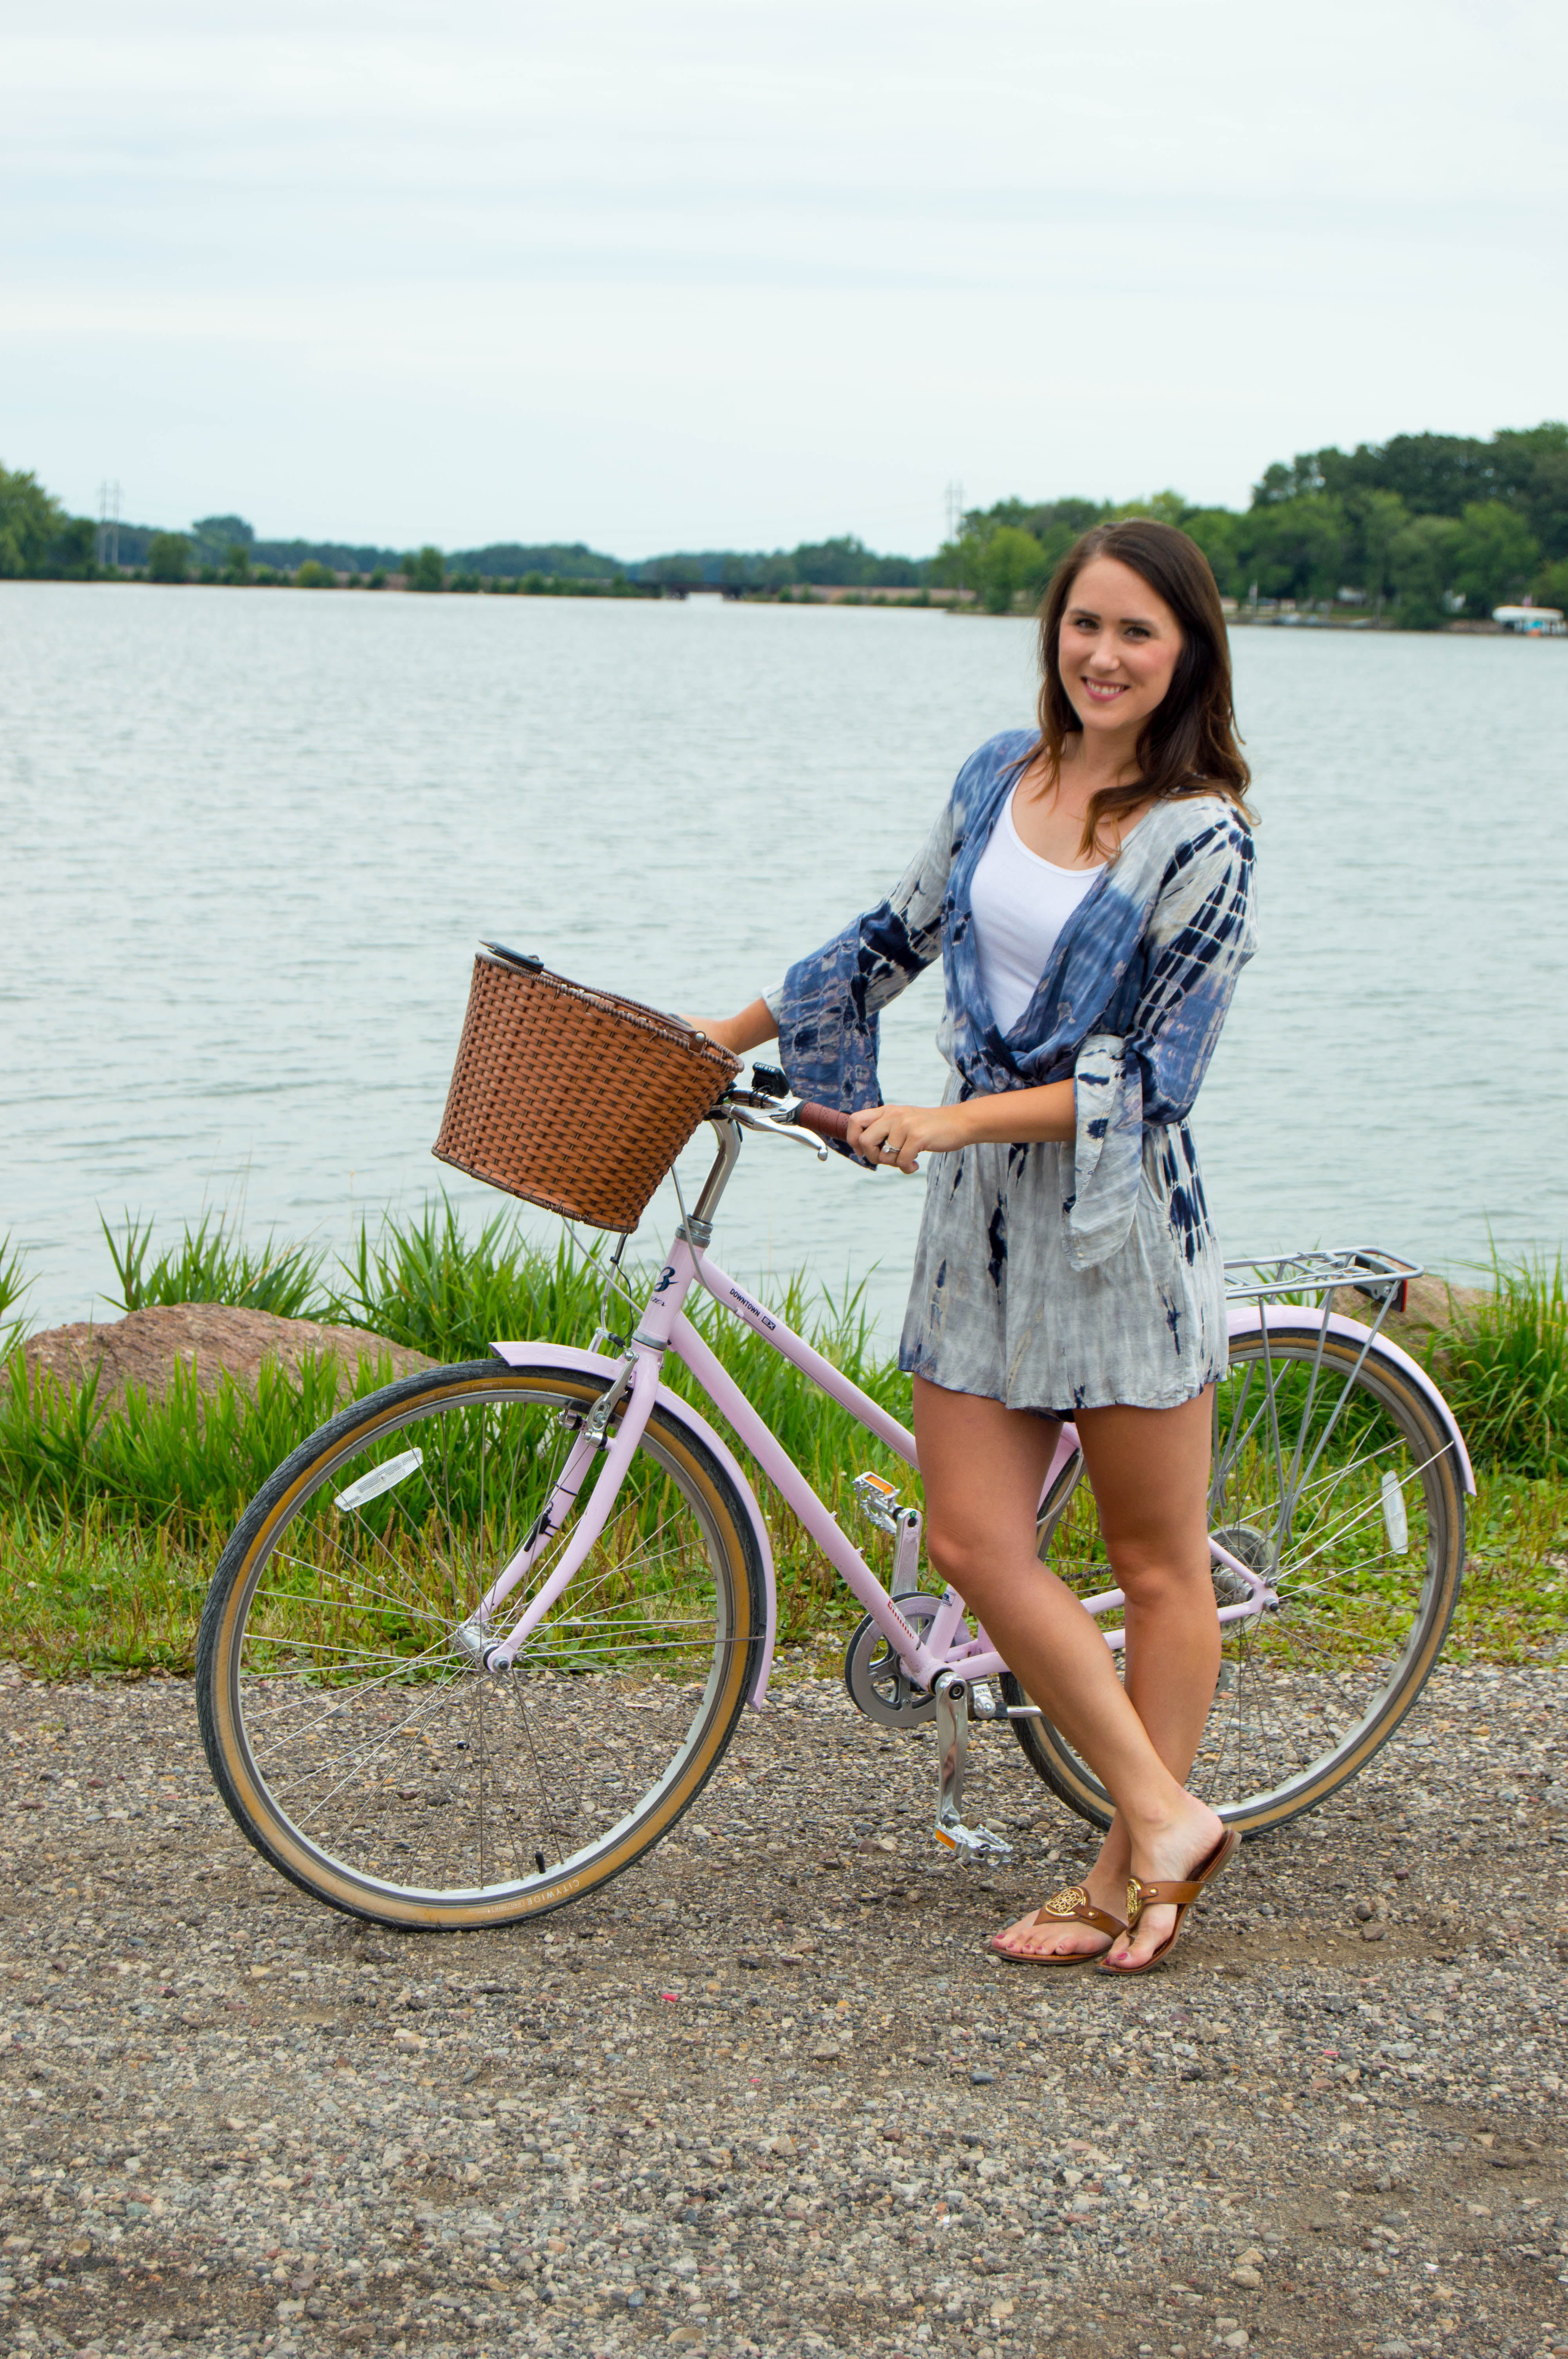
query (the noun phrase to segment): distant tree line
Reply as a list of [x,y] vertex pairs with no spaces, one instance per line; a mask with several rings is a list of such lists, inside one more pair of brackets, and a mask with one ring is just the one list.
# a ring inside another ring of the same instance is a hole
[[90,520],[70,517],[60,503],[44,490],[31,472],[11,471],[0,464],[0,576],[79,579],[91,578],[95,571],[94,527]]
[[730,588],[775,593],[796,586],[917,590],[930,582],[933,560],[876,555],[855,536],[844,535],[820,542],[801,544],[792,550],[676,552],[640,561],[626,570],[635,581],[676,586]]
[[[1013,498],[966,514],[958,534],[928,560],[876,554],[852,534],[773,551],[677,551],[628,564],[583,544],[494,544],[461,551],[263,538],[238,515],[205,516],[182,532],[123,522],[116,527],[119,567],[159,582],[384,588],[395,575],[415,591],[650,597],[672,589],[722,588],[734,594],[786,597],[828,588],[921,592],[938,585],[970,593],[995,614],[1034,603],[1066,549],[1091,524],[1145,514],[1179,525],[1205,548],[1223,594],[1238,602],[1290,601],[1298,606],[1352,605],[1423,629],[1524,596],[1568,607],[1568,424],[1548,422],[1481,439],[1424,433],[1306,453],[1267,467],[1245,511],[1194,504],[1173,490],[1120,505],[1072,496],[1040,502]],[[70,516],[31,473],[0,469],[0,575],[92,580],[103,559],[93,521]]]
[[1343,603],[1391,614],[1406,627],[1433,628],[1450,617],[1488,615],[1494,606],[1528,595],[1540,603],[1568,607],[1568,424],[1549,421],[1532,429],[1502,430],[1487,440],[1432,434],[1397,436],[1385,444],[1319,450],[1266,468],[1246,511],[1195,505],[1173,490],[1121,505],[1071,498],[1041,503],[1012,499],[966,515],[960,534],[942,548],[932,570],[936,581],[970,589],[995,613],[1035,602],[1066,548],[1090,525],[1125,516],[1152,515],[1183,527],[1206,549],[1222,593],[1237,600],[1292,601],[1299,607]]
[[[877,555],[851,534],[787,550],[676,552],[629,563],[582,543],[497,543],[449,553],[429,544],[412,551],[377,545],[259,538],[250,522],[235,514],[200,517],[185,532],[123,520],[113,527],[118,570],[164,583],[201,582],[242,586],[287,581],[299,587],[384,586],[395,575],[421,592],[498,590],[533,593],[653,595],[668,589],[726,588],[741,593],[786,595],[794,589],[835,587],[917,590],[930,578],[934,560]],[[100,527],[88,518],[72,517],[31,475],[0,468],[0,576],[92,579],[114,569],[99,545]]]

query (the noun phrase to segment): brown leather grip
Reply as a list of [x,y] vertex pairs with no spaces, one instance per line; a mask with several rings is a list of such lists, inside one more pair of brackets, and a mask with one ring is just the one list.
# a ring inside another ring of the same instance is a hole
[[795,1124],[822,1137],[842,1142],[848,1139],[849,1118],[845,1113],[811,1102],[802,1102],[792,1117]]

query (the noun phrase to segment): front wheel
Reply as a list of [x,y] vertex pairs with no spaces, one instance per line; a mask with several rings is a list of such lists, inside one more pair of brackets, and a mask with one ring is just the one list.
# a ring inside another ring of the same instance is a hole
[[[542,1363],[513,1368],[488,1361],[423,1373],[355,1403],[290,1455],[245,1513],[215,1572],[198,1638],[197,1680],[201,1734],[214,1780],[244,1834],[278,1870],[326,1904],[390,1926],[454,1929],[520,1920],[579,1897],[630,1865],[670,1830],[711,1776],[744,1705],[764,1637],[762,1556],[734,1482],[685,1420],[655,1406],[599,1543],[508,1671],[492,1675],[457,1640],[488,1586],[530,1534],[605,1378]],[[543,1583],[573,1530],[568,1517],[503,1608],[501,1629]]]
[[[1218,1688],[1188,1785],[1244,1835],[1264,1832],[1322,1802],[1370,1760],[1416,1700],[1439,1654],[1457,1601],[1464,1559],[1465,1494],[1454,1443],[1423,1391],[1390,1354],[1307,1322],[1274,1325],[1232,1338],[1227,1375],[1215,1387],[1211,1530],[1227,1553],[1265,1577],[1278,1603],[1263,1613],[1226,1623]],[[1077,1461],[1044,1506],[1040,1553],[1085,1598],[1114,1587],[1090,1490]],[[1103,1828],[1112,1813],[1107,1791],[1048,1720],[1018,1718],[1012,1724],[1037,1774],[1081,1817]],[[1217,1608],[1244,1600],[1248,1584],[1217,1560],[1211,1571]],[[1010,1676],[1009,1701],[1024,1700]]]

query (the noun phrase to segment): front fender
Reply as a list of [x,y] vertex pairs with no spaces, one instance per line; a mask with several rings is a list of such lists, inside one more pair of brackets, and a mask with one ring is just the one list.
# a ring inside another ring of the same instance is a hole
[[[762,1649],[747,1701],[756,1710],[764,1705],[774,1650],[776,1629],[776,1596],[773,1561],[769,1535],[750,1482],[728,1445],[699,1412],[661,1383],[655,1392],[655,1404],[692,1430],[730,1478],[746,1513],[761,1555],[764,1582],[765,1624]],[[612,1382],[624,1363],[577,1347],[529,1341],[492,1341],[490,1352],[508,1365],[542,1364]]]
[[[1338,1314],[1330,1314],[1322,1322],[1329,1332],[1359,1347],[1371,1339],[1378,1353],[1392,1359],[1426,1398],[1450,1439],[1463,1473],[1465,1491],[1473,1497],[1476,1486],[1466,1447],[1454,1414],[1429,1373],[1411,1355],[1383,1333],[1374,1334],[1366,1325]],[[1264,1306],[1242,1300],[1229,1306],[1229,1333],[1232,1340],[1258,1330],[1262,1326],[1287,1328],[1316,1327],[1321,1321],[1311,1310],[1278,1302]]]

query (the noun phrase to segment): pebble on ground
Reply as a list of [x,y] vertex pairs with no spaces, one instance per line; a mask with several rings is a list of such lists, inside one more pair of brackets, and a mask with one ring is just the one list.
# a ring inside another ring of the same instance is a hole
[[1005,1870],[959,1870],[932,1843],[930,1738],[892,1737],[857,1718],[840,1686],[789,1664],[678,1834],[608,1891],[538,1923],[458,1938],[369,1932],[281,1884],[240,1838],[208,1784],[187,1683],[49,1687],[0,1679],[0,1735],[9,1758],[0,1841],[0,2352],[419,2354],[718,2353],[1197,2359],[1209,2354],[1568,2355],[1562,2099],[1564,1673],[1441,1669],[1396,1741],[1335,1802],[1240,1854],[1162,1972],[1122,1984],[1002,1966],[985,1937],[1081,1868],[1088,1843],[1000,1730],[979,1741],[978,1810],[1017,1845]]

